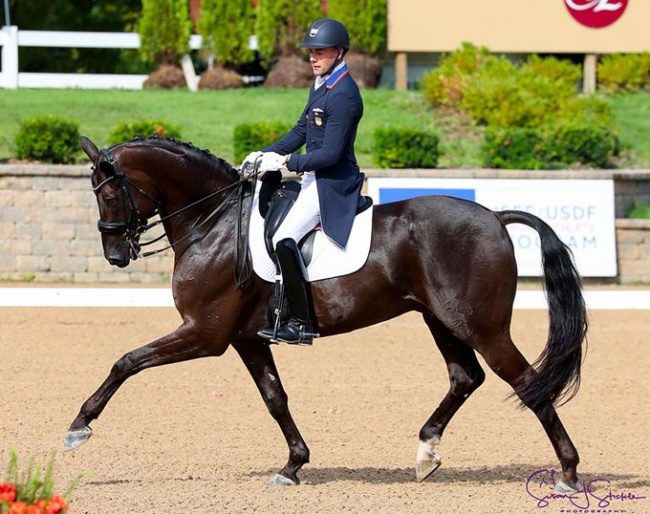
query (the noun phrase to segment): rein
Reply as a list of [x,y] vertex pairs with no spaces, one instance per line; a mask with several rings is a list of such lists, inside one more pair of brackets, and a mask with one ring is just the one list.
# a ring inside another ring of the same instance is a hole
[[[254,192],[259,172],[256,165],[253,169],[243,171],[248,176],[209,194],[151,223],[138,209],[131,193],[130,186],[134,188],[145,198],[156,205],[152,216],[159,214],[160,202],[128,178],[109,149],[101,149],[100,156],[104,156],[113,169],[113,173],[102,181],[91,188],[96,194],[102,187],[113,180],[117,180],[120,188],[126,199],[127,205],[127,221],[117,222],[106,222],[100,219],[98,223],[98,230],[103,234],[122,234],[130,247],[132,259],[143,258],[157,254],[172,248],[192,235],[192,230],[201,227],[221,211],[229,202],[233,195],[237,194],[237,210],[238,214],[235,229],[235,280],[237,288],[241,288],[250,278],[253,272],[249,257],[248,232],[243,237],[242,224],[243,207],[245,192],[244,186],[251,176]],[[151,245],[165,237],[165,233],[151,240],[141,243],[137,241],[136,237],[174,217],[200,204],[225,192],[229,192],[209,215],[202,219],[200,215],[193,224],[186,235],[163,248],[141,253],[139,247]],[[250,206],[252,206],[254,195],[251,193]],[[97,168],[100,163],[95,163],[93,170]]]

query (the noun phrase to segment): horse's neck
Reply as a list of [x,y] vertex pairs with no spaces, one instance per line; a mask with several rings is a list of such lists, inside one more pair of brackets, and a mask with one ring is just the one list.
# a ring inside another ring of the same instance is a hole
[[[206,181],[204,177],[194,177],[190,174],[182,181],[169,181],[165,185],[160,211],[161,218],[167,218],[163,224],[170,242],[185,241],[178,246],[183,247],[191,241],[201,244],[204,239],[207,245],[212,238],[205,238],[210,232],[220,236],[231,238],[235,227],[235,223],[240,213],[239,208],[238,197],[241,193],[235,179],[226,175],[218,176],[215,171],[215,176]],[[243,220],[247,218],[247,196],[241,205]],[[250,185],[244,184],[246,191],[250,191]],[[218,227],[224,230],[214,230]],[[188,236],[189,231],[194,234]]]

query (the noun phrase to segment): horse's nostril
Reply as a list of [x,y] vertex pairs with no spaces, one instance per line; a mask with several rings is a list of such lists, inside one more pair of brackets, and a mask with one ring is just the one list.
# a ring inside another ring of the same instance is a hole
[[112,266],[116,266],[121,268],[125,267],[128,263],[128,260],[126,259],[121,258],[117,257],[111,257],[107,259],[110,265]]

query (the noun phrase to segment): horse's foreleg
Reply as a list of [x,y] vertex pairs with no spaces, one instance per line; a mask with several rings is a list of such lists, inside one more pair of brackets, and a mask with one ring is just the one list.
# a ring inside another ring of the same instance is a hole
[[285,467],[269,481],[269,485],[296,485],[300,483],[297,473],[303,465],[309,462],[310,452],[297,427],[288,408],[288,399],[281,382],[271,351],[267,345],[260,344],[235,346],[236,350],[250,373],[270,413],[278,424],[287,442],[289,449],[289,458]]
[[455,414],[470,395],[474,391],[484,382],[485,375],[476,357],[474,350],[457,338],[443,325],[431,315],[425,313],[424,318],[432,333],[437,345],[445,360],[449,376],[450,387],[446,395],[438,407],[420,430],[418,451],[416,459],[416,478],[419,483],[424,480],[440,466],[441,458],[434,448],[439,443],[447,425]]
[[89,425],[91,421],[98,417],[122,384],[130,377],[148,368],[203,357],[208,355],[203,345],[198,344],[192,344],[193,332],[183,324],[176,331],[149,344],[126,354],[115,363],[106,379],[95,393],[86,400],[67,432],[64,445],[65,450],[73,450],[88,440],[92,434],[92,430]]

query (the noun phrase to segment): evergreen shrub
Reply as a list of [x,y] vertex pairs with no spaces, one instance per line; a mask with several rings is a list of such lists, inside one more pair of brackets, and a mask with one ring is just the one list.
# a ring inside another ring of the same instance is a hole
[[15,137],[15,156],[20,159],[58,164],[68,164],[76,162],[76,157],[80,149],[79,142],[80,135],[78,121],[54,115],[45,115],[25,119],[20,125],[18,132]]
[[377,128],[374,133],[374,142],[373,159],[376,165],[382,168],[435,168],[438,162],[439,154],[439,137],[436,133],[407,128]]
[[155,135],[162,137],[181,139],[181,134],[180,129],[174,125],[162,120],[142,120],[136,121],[122,122],[113,129],[109,135],[109,144],[116,144],[132,140],[135,136],[145,138]]
[[253,151],[260,150],[276,141],[286,134],[293,126],[284,122],[276,121],[263,120],[258,122],[236,125],[233,132],[234,156],[236,162],[241,163],[248,154]]

